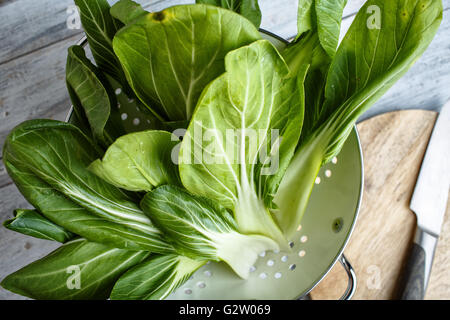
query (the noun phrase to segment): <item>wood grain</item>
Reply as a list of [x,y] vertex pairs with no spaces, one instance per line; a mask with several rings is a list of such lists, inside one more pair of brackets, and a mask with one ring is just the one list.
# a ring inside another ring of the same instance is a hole
[[[356,271],[358,284],[354,299],[392,299],[397,297],[397,285],[411,245],[416,225],[415,215],[409,210],[409,203],[426,148],[436,117],[436,113],[428,111],[411,110],[388,113],[368,120],[358,125],[363,150],[365,171],[365,183],[363,200],[359,218],[345,254]],[[450,207],[448,207],[446,216],[435,258],[426,298],[433,299],[450,299],[450,276],[448,272],[450,265]],[[345,289],[347,278],[341,266],[337,264],[330,273],[312,292],[313,299],[337,299]]]

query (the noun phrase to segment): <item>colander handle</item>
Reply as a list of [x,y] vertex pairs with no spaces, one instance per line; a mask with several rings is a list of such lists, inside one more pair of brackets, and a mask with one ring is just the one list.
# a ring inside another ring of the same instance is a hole
[[340,300],[350,300],[353,296],[356,290],[357,282],[356,274],[353,268],[346,258],[344,254],[342,254],[339,259],[339,260],[341,264],[344,268],[348,276],[348,285],[346,290],[342,296],[341,296]]

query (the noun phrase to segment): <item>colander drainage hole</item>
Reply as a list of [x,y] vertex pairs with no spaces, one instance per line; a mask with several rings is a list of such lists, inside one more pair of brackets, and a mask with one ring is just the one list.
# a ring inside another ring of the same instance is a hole
[[333,222],[332,226],[332,230],[336,233],[337,233],[342,230],[343,224],[343,218],[339,217],[340,218],[336,218]]
[[332,159],[332,163],[334,164],[337,164],[338,160],[337,157],[335,157]]
[[287,262],[288,258],[289,257],[285,255],[281,257],[281,261],[283,262]]
[[282,277],[282,274],[279,272],[278,272],[274,274],[274,276],[277,280],[278,279]]
[[271,267],[272,266],[273,266],[275,262],[273,262],[275,261],[271,259],[267,261],[267,265]]
[[128,114],[126,113],[122,113],[121,115],[121,119],[124,120],[126,120],[128,118]]
[[192,294],[192,290],[190,289],[186,289],[185,288],[184,293],[188,295]]
[[133,125],[138,126],[140,123],[140,119],[139,118],[135,118],[134,120],[133,118]]
[[320,177],[316,177],[315,182],[315,184],[320,184],[321,181]]
[[265,251],[262,252],[258,255],[261,257],[265,257],[266,253]]
[[298,254],[299,256],[300,257],[304,257],[306,253],[306,251],[305,250],[301,250],[301,252],[300,250]]
[[293,248],[295,244],[294,243],[293,241],[290,241],[288,244],[290,248]]
[[207,277],[211,277],[212,276],[212,272],[208,270],[206,270],[205,272],[204,270],[204,275]]
[[289,267],[289,270],[293,271],[294,269],[295,271],[296,265],[295,264],[291,264]]
[[251,266],[249,270],[250,272],[254,272],[256,269],[256,267],[255,266]]
[[266,279],[267,277],[267,273],[263,272],[264,273],[260,273],[259,277],[262,279]]
[[303,243],[307,242],[308,238],[305,234],[304,237],[303,235],[300,239],[300,242]]
[[202,282],[198,282],[197,285],[198,287],[202,289],[206,287],[206,284],[205,283],[201,281]]
[[328,178],[330,178],[332,174],[331,170],[326,170],[325,172],[325,176]]
[[119,88],[118,87],[115,91],[116,96],[117,95],[120,95],[122,92],[123,91]]

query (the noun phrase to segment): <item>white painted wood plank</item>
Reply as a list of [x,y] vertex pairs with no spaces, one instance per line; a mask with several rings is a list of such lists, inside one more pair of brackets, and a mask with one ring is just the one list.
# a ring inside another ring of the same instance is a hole
[[[74,5],[74,0],[18,0],[3,3],[0,12],[0,44],[0,63],[7,61],[75,35],[83,33],[81,29],[69,29],[67,21],[71,19],[71,12],[67,10]],[[161,10],[167,6],[192,2],[188,0],[137,0],[150,10]],[[117,1],[109,1],[111,4]]]
[[[2,3],[0,14],[0,44],[0,64],[15,58],[77,34],[81,34],[82,30],[69,29],[67,22],[70,18],[70,8],[74,4],[73,0],[15,0]],[[297,30],[296,23],[297,6],[298,0],[259,0],[263,15],[262,27],[287,38],[294,36]],[[151,11],[158,11],[170,6],[177,4],[193,3],[195,0],[138,0],[145,8]],[[365,0],[350,0],[343,16],[354,14]],[[116,0],[108,0],[112,5]]]

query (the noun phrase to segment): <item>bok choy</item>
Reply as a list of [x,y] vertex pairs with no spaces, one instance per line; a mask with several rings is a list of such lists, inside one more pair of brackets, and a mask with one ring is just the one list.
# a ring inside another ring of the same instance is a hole
[[162,186],[149,193],[143,198],[141,205],[144,211],[168,238],[177,251],[185,256],[193,259],[206,261],[210,260],[217,261],[225,261],[242,278],[247,278],[252,267],[260,253],[267,250],[278,250],[279,246],[270,238],[258,235],[243,235],[237,231],[236,223],[226,209],[206,198],[191,195],[182,189],[172,186]]
[[[425,0],[410,1],[406,0],[388,1],[368,0],[359,12],[333,58],[325,77],[317,83],[323,83],[323,87],[315,96],[305,100],[313,103],[307,104],[305,114],[311,114],[307,119],[307,129],[303,129],[300,145],[280,184],[279,189],[273,201],[278,207],[275,216],[281,228],[288,237],[295,232],[303,215],[318,172],[323,163],[330,161],[339,152],[351,131],[357,119],[401,77],[423,53],[430,43],[440,24],[443,10],[441,1]],[[381,9],[381,21],[379,26],[367,27],[367,8],[374,5]]]
[[[240,278],[247,279],[259,253],[270,250],[290,250],[288,243],[301,222],[319,169],[338,154],[359,117],[409,69],[430,44],[442,19],[442,0],[367,0],[339,45],[341,22],[346,0],[299,0],[297,38],[281,51],[260,36],[261,11],[256,0],[198,0],[195,4],[170,7],[158,12],[148,12],[132,0],[118,0],[111,9],[106,0],[76,0],[93,57],[91,62],[82,46],[71,46],[68,51],[66,82],[74,110],[69,123],[51,120],[33,120],[22,123],[9,134],[3,149],[3,162],[11,178],[34,209],[16,210],[15,217],[3,223],[6,228],[26,235],[64,243],[59,248],[45,257],[7,276],[0,284],[8,290],[36,299],[165,299],[208,261],[224,261]],[[120,101],[133,100],[138,108],[152,113],[151,122],[142,132],[126,132],[120,121],[118,100],[114,91],[121,88]],[[379,21],[371,21],[368,8],[379,8]]]

